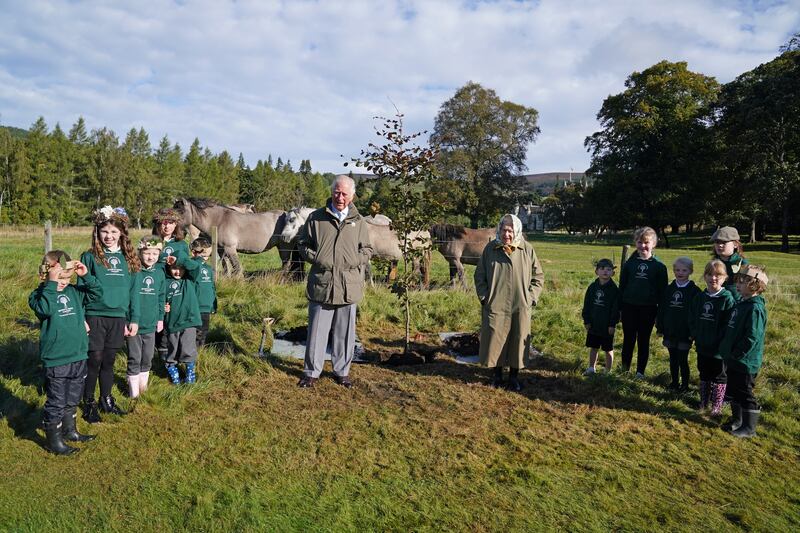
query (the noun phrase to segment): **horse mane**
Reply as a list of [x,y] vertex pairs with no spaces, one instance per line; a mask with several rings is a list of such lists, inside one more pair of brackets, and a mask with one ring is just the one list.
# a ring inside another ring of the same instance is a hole
[[449,224],[435,224],[430,229],[430,233],[432,238],[437,241],[451,241],[463,237],[466,233],[465,227],[461,225]]
[[217,206],[224,207],[228,206],[223,206],[214,200],[207,198],[187,197],[186,200],[199,209],[204,209]]

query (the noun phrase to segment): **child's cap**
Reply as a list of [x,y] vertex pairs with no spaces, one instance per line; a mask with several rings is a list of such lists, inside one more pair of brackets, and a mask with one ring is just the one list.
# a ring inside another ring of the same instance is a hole
[[158,249],[160,252],[163,248],[163,241],[160,237],[153,235],[142,237],[137,247],[138,250],[154,249]]
[[127,228],[129,224],[129,219],[127,213],[123,207],[114,207],[107,205],[92,212],[93,223],[97,226],[110,222],[120,224],[124,227]]
[[595,263],[595,269],[605,268],[609,268],[614,269],[615,267],[613,263],[610,259],[604,258],[599,260]]
[[763,282],[764,286],[765,286],[769,283],[769,279],[763,267],[758,266],[754,265],[747,264],[742,266],[738,273],[739,276],[747,276],[759,281]]
[[76,261],[72,261],[70,257],[66,252],[59,250],[54,250],[45,254],[39,267],[39,275],[41,280],[45,280],[50,270],[54,265],[56,263],[60,264],[62,271],[59,277],[63,279],[67,279],[71,277],[76,265]]
[[152,222],[157,224],[165,221],[169,222],[178,223],[181,221],[181,215],[176,209],[172,208],[162,208],[157,211],[153,216]]
[[718,241],[726,242],[733,241],[739,241],[740,239],[739,233],[735,227],[726,226],[719,228],[712,234],[710,240],[711,242]]

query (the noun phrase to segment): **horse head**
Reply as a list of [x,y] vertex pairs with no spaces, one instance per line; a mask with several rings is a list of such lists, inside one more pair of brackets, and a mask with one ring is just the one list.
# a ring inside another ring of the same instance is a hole
[[284,242],[288,243],[294,240],[309,216],[314,210],[306,207],[296,207],[287,211],[285,215],[285,224],[282,232],[281,233],[281,238]]
[[192,214],[191,203],[185,198],[181,197],[176,200],[173,206],[181,215],[183,224],[187,226],[192,224],[193,219]]

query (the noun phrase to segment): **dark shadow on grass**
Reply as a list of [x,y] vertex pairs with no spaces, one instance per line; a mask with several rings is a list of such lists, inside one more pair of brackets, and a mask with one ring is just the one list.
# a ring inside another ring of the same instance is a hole
[[[545,355],[535,358],[530,367],[520,371],[520,380],[523,385],[520,395],[531,400],[588,405],[613,409],[619,409],[669,417],[711,427],[717,426],[715,422],[708,420],[699,414],[680,407],[661,404],[682,398],[667,391],[652,390],[652,382],[635,380],[629,375],[614,374],[608,375],[599,374],[589,378],[571,374],[575,366]],[[399,366],[381,365],[386,369],[407,375],[426,376],[439,376],[468,385],[484,385],[490,387],[492,371],[474,364],[460,364],[450,357],[441,355],[433,362],[428,364]],[[655,399],[649,401],[643,394]]]
[[38,355],[38,344],[30,339],[11,337],[0,347],[0,373],[6,376],[19,379],[24,386],[36,386],[39,394],[44,394],[44,381],[40,359]]
[[9,427],[13,430],[16,437],[34,442],[38,445],[44,447],[45,441],[36,431],[41,422],[41,411],[36,404],[28,402],[17,397],[7,388],[0,383],[0,419],[5,419]]

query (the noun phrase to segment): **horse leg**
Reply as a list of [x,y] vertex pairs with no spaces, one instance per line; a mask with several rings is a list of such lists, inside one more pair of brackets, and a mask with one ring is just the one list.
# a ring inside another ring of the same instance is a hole
[[455,286],[457,275],[458,277],[458,270],[456,266],[456,259],[449,259],[449,273],[451,285]]
[[364,266],[364,279],[369,282],[370,287],[374,287],[374,282],[372,272],[371,264],[372,263],[368,262]]
[[424,289],[429,289],[430,285],[430,269],[431,265],[432,257],[431,251],[428,249],[424,251],[421,267],[422,281]]
[[237,277],[242,276],[242,271],[241,264],[238,257],[235,247],[231,246],[225,246],[225,253],[229,259],[231,264],[231,270],[233,275]]
[[398,261],[392,259],[389,264],[387,276],[387,283],[391,283],[395,281],[397,277],[397,271]]
[[458,278],[463,289],[466,290],[468,289],[464,274],[464,268],[460,260],[458,258],[456,261],[457,272],[458,274]]

